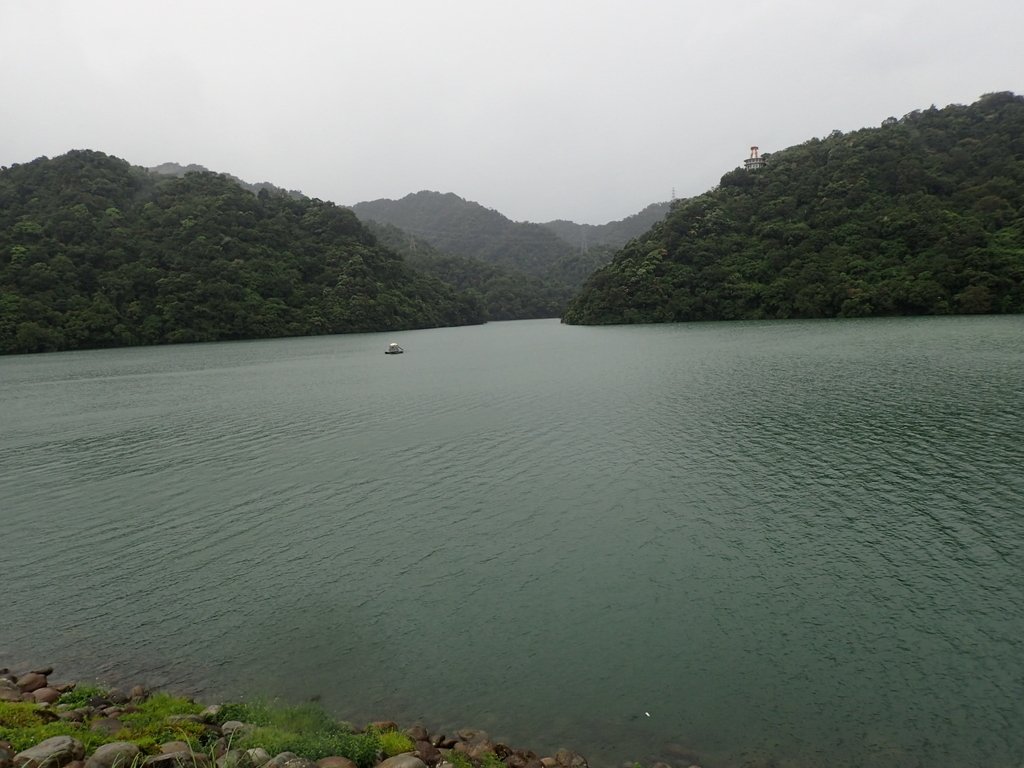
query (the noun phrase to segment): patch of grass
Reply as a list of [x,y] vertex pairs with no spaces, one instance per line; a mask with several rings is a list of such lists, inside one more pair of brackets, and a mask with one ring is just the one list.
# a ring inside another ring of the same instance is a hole
[[323,708],[315,704],[285,705],[278,702],[260,700],[251,702],[226,704],[218,717],[221,722],[236,720],[257,726],[253,732],[241,735],[235,745],[241,749],[262,747],[273,755],[286,750],[312,760],[333,755],[344,756],[365,767],[373,765],[381,748],[380,735],[374,732],[356,734],[348,727],[334,721]]
[[136,706],[136,711],[123,713],[119,719],[130,727],[140,729],[162,724],[172,715],[197,715],[203,710],[202,706],[186,698],[173,696],[166,693],[160,692],[154,694]]
[[0,728],[17,728],[32,727],[42,723],[36,712],[37,708],[35,704],[26,702],[12,702],[0,701]]
[[367,734],[357,734],[340,730],[309,732],[290,731],[271,726],[259,726],[250,733],[244,735],[237,743],[238,748],[243,749],[262,747],[272,755],[287,751],[312,760],[334,755],[347,757],[361,766],[370,766],[374,764],[379,747],[379,742],[374,736]]
[[508,768],[497,755],[493,752],[485,752],[480,758],[480,768]]
[[167,718],[176,715],[195,715],[200,713],[204,707],[188,699],[160,692],[154,694],[137,705],[137,711],[124,713],[119,718],[126,727],[114,735],[119,740],[132,741],[145,751],[152,752],[162,743],[174,740],[181,740],[193,744],[203,744],[206,739],[206,729],[202,724],[189,721],[168,723]]
[[88,685],[78,685],[73,689],[61,695],[57,701],[57,705],[71,709],[82,707],[87,705],[90,700],[95,697],[107,697],[108,691],[98,686]]
[[378,738],[380,743],[380,747],[386,757],[390,757],[415,750],[415,745],[411,738],[405,734],[394,730],[379,733]]
[[103,744],[113,740],[104,734],[92,731],[77,723],[61,721],[48,722],[39,716],[37,705],[30,703],[0,702],[0,740],[9,741],[16,752],[27,749],[51,737],[63,735],[72,736],[83,743],[88,752]]
[[288,731],[307,733],[340,728],[321,707],[312,703],[293,705],[285,705],[278,702],[265,700],[256,700],[251,702],[226,704],[218,717],[221,723],[231,720],[236,720],[258,726],[269,726]]
[[445,752],[445,760],[456,768],[474,768],[472,761],[468,755],[463,752],[459,752],[453,749]]

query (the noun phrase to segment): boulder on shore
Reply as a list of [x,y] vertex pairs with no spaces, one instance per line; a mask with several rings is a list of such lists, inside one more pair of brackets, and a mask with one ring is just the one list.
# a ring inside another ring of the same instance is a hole
[[85,750],[82,742],[69,736],[56,736],[45,740],[30,748],[16,754],[13,761],[15,768],[62,768],[72,762],[83,759]]
[[99,746],[85,764],[85,768],[130,768],[141,753],[138,746],[130,742],[114,742]]

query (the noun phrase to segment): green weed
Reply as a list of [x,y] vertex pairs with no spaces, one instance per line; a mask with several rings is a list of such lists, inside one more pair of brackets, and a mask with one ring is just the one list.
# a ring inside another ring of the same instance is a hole
[[508,768],[494,752],[484,752],[480,758],[480,768]]
[[262,747],[272,754],[288,751],[313,760],[332,755],[344,756],[365,767],[374,764],[381,747],[380,735],[372,732],[357,734],[347,727],[332,720],[323,708],[315,704],[284,705],[278,702],[259,700],[250,702],[226,704],[219,715],[220,721],[237,720],[256,726],[254,732],[241,734],[236,745],[242,749]]
[[92,731],[77,723],[61,721],[48,722],[39,716],[37,705],[30,703],[0,702],[0,740],[9,741],[16,752],[24,750],[54,736],[67,735],[75,738],[82,742],[88,752],[103,744],[113,740],[104,734]]
[[56,703],[62,707],[73,709],[85,706],[92,698],[99,697],[107,697],[108,691],[98,686],[86,684],[87,685],[78,685],[73,689],[61,695]]
[[411,738],[405,734],[394,730],[379,733],[377,737],[380,743],[380,747],[385,756],[389,757],[415,750],[415,745]]

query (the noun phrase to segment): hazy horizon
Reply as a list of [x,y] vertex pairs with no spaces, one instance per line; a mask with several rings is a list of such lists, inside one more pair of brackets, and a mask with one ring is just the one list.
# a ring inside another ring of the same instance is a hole
[[703,193],[747,156],[753,144],[770,153],[837,130],[848,132],[920,109],[973,102],[986,92],[1024,90],[1016,37],[1024,19],[1024,5],[1008,0],[980,0],[965,11],[907,0],[828,7],[808,0],[735,0],[710,7],[660,0],[639,3],[525,0],[510,6],[451,0],[429,4],[404,1],[278,4],[232,0],[209,4],[186,0],[169,7],[104,0],[81,4],[63,0],[13,0],[0,6],[0,95],[10,112],[0,126],[0,166],[93,148],[148,168],[166,162],[197,164],[255,183],[264,181],[343,205],[430,190],[453,193],[518,221],[568,220],[595,225],[625,218],[652,203]]

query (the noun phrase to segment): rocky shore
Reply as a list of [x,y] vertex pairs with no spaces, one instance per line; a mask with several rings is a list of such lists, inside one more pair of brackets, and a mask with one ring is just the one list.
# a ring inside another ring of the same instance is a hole
[[[225,718],[232,705],[201,706],[182,698],[196,711],[166,715],[148,731],[159,735],[177,731],[188,737],[156,741],[127,729],[126,724],[146,710],[151,693],[140,685],[127,690],[111,689],[75,699],[76,683],[51,683],[52,668],[46,667],[19,673],[0,668],[0,707],[6,702],[31,705],[7,708],[9,720],[13,711],[20,713],[18,723],[32,723],[17,731],[22,743],[32,733],[31,745],[12,743],[12,723],[0,720],[0,768],[230,768],[448,768],[589,768],[585,757],[566,748],[547,756],[495,742],[483,730],[463,729],[452,734],[432,733],[418,723],[403,729],[393,721],[370,722],[363,728],[345,725],[348,733],[369,735],[366,742],[377,747],[369,756],[361,754],[358,762],[343,754],[311,755],[288,751],[273,754],[257,742],[262,732],[256,724]],[[67,732],[35,741],[35,735],[63,729]]]

